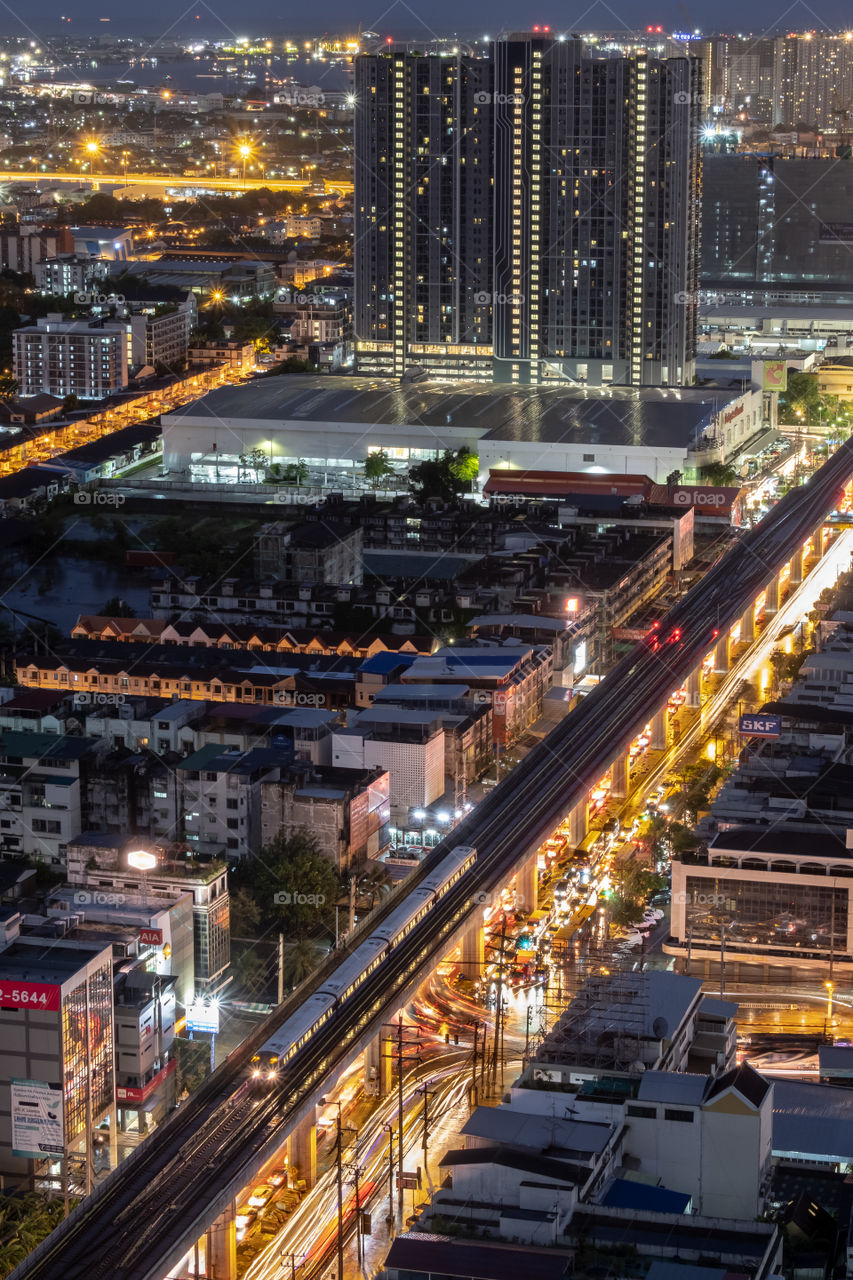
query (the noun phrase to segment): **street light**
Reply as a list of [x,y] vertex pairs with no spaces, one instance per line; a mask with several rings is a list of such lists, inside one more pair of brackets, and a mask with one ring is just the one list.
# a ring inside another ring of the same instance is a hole
[[246,163],[248,159],[252,154],[252,150],[251,145],[247,142],[242,142],[238,148],[238,153],[242,159],[243,163],[242,179],[244,184],[246,177]]
[[826,1016],[827,1022],[827,1028],[831,1028],[832,1024],[832,1013],[834,985],[832,981],[827,980],[824,984],[827,994],[827,1012]]
[[85,147],[86,152],[89,157],[89,161],[90,175],[94,173],[94,162],[100,151],[100,145],[97,140],[91,139],[86,142]]

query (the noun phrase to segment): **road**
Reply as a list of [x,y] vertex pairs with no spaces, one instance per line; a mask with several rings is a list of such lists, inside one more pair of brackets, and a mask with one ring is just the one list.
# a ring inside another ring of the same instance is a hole
[[[181,1257],[235,1192],[248,1183],[265,1159],[301,1119],[323,1082],[350,1060],[355,1043],[372,1036],[443,957],[479,908],[478,894],[495,892],[577,805],[648,722],[650,711],[663,705],[764,588],[770,574],[792,557],[839,502],[853,471],[853,444],[845,443],[806,485],[791,491],[706,574],[663,619],[651,638],[639,643],[563,721],[455,828],[451,844],[475,845],[479,856],[468,872],[435,902],[430,910],[291,1060],[266,1097],[236,1097],[231,1106],[220,1094],[241,1079],[253,1047],[249,1045],[162,1126],[12,1274],[50,1280],[159,1280]],[[450,850],[446,843],[433,851],[409,881],[414,888]],[[278,1013],[266,1028],[269,1033],[283,1021]]]
[[[308,192],[319,183],[317,179],[310,181],[269,177],[257,178],[212,178],[202,175],[188,176],[139,172],[97,173],[92,174],[75,171],[18,170],[4,169],[1,176],[4,183],[25,182],[38,185],[52,183],[68,183],[78,186],[85,184],[96,188],[102,185],[131,186],[135,185],[172,190],[199,189],[212,191],[235,192],[264,189],[292,192]],[[350,194],[353,190],[353,182],[328,180],[323,182],[326,194]]]

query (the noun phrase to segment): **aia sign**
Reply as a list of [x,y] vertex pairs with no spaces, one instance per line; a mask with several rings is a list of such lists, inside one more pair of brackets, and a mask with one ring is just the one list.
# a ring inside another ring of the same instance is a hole
[[140,943],[156,946],[162,945],[163,939],[163,933],[162,929],[152,928],[141,928],[139,932],[139,939]]

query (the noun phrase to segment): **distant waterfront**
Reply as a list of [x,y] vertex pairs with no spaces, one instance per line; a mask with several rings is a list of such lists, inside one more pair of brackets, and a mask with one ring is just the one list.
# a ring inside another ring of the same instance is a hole
[[160,60],[144,59],[102,62],[96,58],[63,65],[51,76],[40,77],[47,83],[54,82],[82,81],[104,86],[119,87],[119,82],[129,81],[135,86],[147,88],[166,87],[174,90],[195,93],[220,92],[230,96],[240,96],[255,84],[274,90],[278,82],[291,79],[305,86],[314,86],[334,92],[345,91],[351,83],[351,67],[344,63],[278,56],[259,58],[212,58],[206,55],[198,58]]

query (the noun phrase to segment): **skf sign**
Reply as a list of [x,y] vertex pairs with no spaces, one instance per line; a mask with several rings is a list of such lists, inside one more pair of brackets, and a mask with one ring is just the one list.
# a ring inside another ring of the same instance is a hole
[[740,734],[753,737],[778,738],[781,733],[781,717],[777,715],[759,714],[744,714],[740,716],[739,725]]
[[139,941],[143,944],[157,946],[161,946],[163,941],[163,930],[155,928],[141,928],[139,932]]

